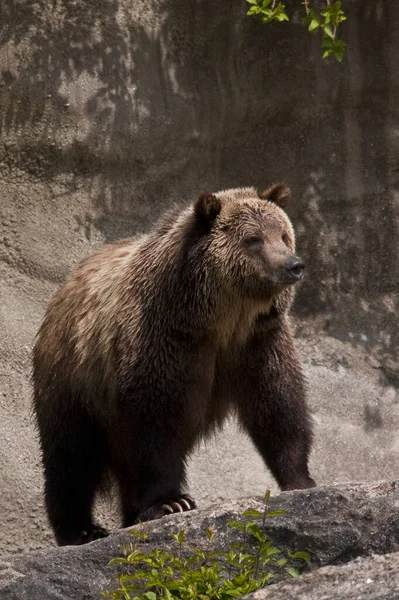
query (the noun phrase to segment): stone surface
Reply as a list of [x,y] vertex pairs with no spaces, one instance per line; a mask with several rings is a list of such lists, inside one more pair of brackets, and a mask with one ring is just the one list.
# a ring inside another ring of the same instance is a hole
[[374,556],[370,558],[361,558],[342,566],[327,566],[296,579],[292,579],[272,587],[260,590],[248,596],[252,600],[270,599],[275,600],[340,600],[344,599],[349,600],[397,600],[399,596],[399,552],[381,556]]
[[[0,7],[0,263],[0,507],[1,523],[0,554],[52,544],[43,509],[39,454],[30,411],[29,352],[45,308],[52,294],[78,260],[104,242],[147,228],[167,206],[202,191],[247,184],[266,185],[275,180],[288,180],[295,196],[289,211],[298,231],[298,250],[307,263],[307,276],[297,298],[296,313],[301,316],[299,333],[308,338],[300,342],[309,381],[310,401],[316,418],[316,442],[311,467],[319,483],[397,476],[399,446],[395,432],[398,428],[398,245],[399,69],[399,4],[393,0],[377,0],[370,5],[358,0],[348,0],[348,19],[343,28],[348,44],[343,64],[322,61],[319,40],[308,35],[300,20],[301,3],[290,1],[291,23],[265,26],[247,17],[245,0],[135,0],[59,0],[55,7],[44,0],[1,0]],[[190,464],[191,487],[203,507],[213,501],[257,493],[275,485],[248,441],[233,425],[194,456]],[[116,525],[115,508],[99,506],[105,520]]]
[[[271,499],[269,508],[283,508],[286,512],[285,516],[267,519],[267,530],[272,540],[281,548],[309,551],[312,558],[312,569],[325,565],[345,562],[356,558],[399,551],[399,482],[381,482],[367,485],[353,484],[294,492],[286,492]],[[0,600],[88,600],[98,598],[100,591],[116,589],[115,580],[121,567],[107,564],[111,558],[121,555],[121,548],[133,541],[126,529],[112,534],[107,538],[84,546],[42,550],[6,557],[0,563]],[[262,503],[255,499],[245,499],[170,517],[149,523],[146,530],[148,534],[147,549],[160,548],[176,550],[170,534],[184,528],[187,542],[201,545],[205,540],[205,530],[211,526],[215,531],[214,547],[226,549],[237,537],[236,530],[227,527],[227,521],[241,517],[243,511],[248,508],[262,509]],[[384,596],[370,595],[370,590],[379,591],[380,581],[391,591],[398,585],[388,580],[386,569],[390,569],[393,575],[398,569],[398,555],[381,560],[371,559],[367,561],[352,563],[342,571],[343,567],[311,572],[298,582],[278,584],[261,593],[266,597],[281,598],[271,594],[284,594],[305,594],[305,590],[331,588],[331,596],[325,594],[322,598],[338,598],[334,591],[335,580],[344,589],[353,578],[354,585],[360,585],[361,595],[353,595],[349,598],[379,598]],[[373,565],[370,575],[365,570],[368,564]]]

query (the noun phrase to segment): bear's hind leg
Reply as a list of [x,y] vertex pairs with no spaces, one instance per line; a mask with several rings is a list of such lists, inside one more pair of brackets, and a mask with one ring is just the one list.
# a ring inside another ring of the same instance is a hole
[[48,517],[54,532],[58,545],[80,545],[106,536],[108,532],[93,521],[92,510],[95,493],[100,485],[107,463],[107,449],[105,433],[98,428],[88,416],[75,408],[67,414],[59,415],[55,423],[50,419],[38,418],[41,435],[45,483],[45,501]]

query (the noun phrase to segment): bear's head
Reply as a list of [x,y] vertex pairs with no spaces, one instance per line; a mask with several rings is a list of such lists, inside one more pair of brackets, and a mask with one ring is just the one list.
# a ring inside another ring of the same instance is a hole
[[258,194],[255,188],[241,188],[224,191],[214,194],[201,194],[194,205],[194,212],[197,220],[209,241],[208,248],[224,286],[246,298],[262,302],[280,295],[292,297],[292,293],[287,291],[302,278],[305,266],[303,261],[295,254],[295,238],[292,225],[284,209],[291,195],[289,188],[283,184],[274,184],[263,192]]

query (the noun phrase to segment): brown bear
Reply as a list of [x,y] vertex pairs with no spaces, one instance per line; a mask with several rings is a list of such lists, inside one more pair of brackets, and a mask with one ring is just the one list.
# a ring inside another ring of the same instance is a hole
[[254,188],[242,188],[202,195],[187,208],[173,210],[148,234],[103,247],[79,265],[50,304],[36,339],[33,355],[34,409],[40,436],[45,478],[45,500],[49,519],[59,545],[85,543],[108,533],[92,520],[93,501],[107,473],[111,473],[119,491],[124,526],[196,507],[193,499],[185,493],[186,461],[197,442],[221,424],[234,411],[283,491],[315,486],[307,468],[312,439],[311,420],[305,400],[304,383],[287,316],[292,301],[294,284],[303,277],[304,263],[295,255],[294,234],[290,220],[283,209],[291,194],[284,184],[275,184],[259,195]]

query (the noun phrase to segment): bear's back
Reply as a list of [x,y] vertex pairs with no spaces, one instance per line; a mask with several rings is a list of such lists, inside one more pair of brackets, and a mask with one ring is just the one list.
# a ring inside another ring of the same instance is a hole
[[[130,283],[131,264],[140,246],[145,241],[145,235],[140,237],[106,245],[85,259],[73,270],[63,287],[56,293],[47,310],[45,317],[37,335],[33,353],[34,379],[37,382],[48,377],[72,382],[95,388],[103,386],[110,378],[111,373],[115,368],[116,342],[124,308],[126,289]],[[139,311],[135,307],[135,294],[130,294],[130,310],[131,318],[139,316]]]

